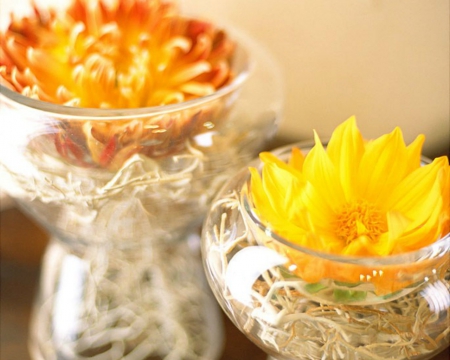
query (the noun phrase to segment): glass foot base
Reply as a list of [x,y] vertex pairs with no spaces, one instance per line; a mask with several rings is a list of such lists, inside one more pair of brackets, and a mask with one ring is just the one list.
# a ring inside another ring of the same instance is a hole
[[52,240],[47,249],[42,270],[39,296],[35,304],[30,336],[30,350],[33,360],[118,359],[140,360],[149,358],[157,360],[163,359],[214,360],[219,358],[223,341],[222,319],[217,304],[208,289],[202,275],[201,263],[185,241],[179,245],[128,252],[93,247],[84,254],[73,254],[58,241]]

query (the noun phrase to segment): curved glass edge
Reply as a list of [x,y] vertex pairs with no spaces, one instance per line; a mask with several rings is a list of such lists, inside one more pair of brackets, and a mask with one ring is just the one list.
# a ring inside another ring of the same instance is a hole
[[[370,257],[346,256],[318,251],[298,245],[273,232],[258,216],[254,210],[255,208],[249,191],[250,185],[250,175],[248,171],[246,176],[242,182],[242,186],[239,190],[240,194],[240,202],[246,218],[250,220],[258,228],[275,241],[293,250],[312,256],[337,263],[358,265],[366,267],[373,266],[405,265],[430,259],[443,256],[450,252],[450,232],[429,246],[410,252],[382,257]],[[311,149],[314,144],[310,141],[306,142],[300,142],[284,146],[271,151],[275,156],[285,157],[289,155],[292,148],[297,147],[303,150]],[[262,164],[258,158],[248,165],[260,169]],[[422,162],[425,164],[432,162],[427,158],[422,156]],[[326,145],[326,141],[322,144]]]
[[249,49],[243,45],[239,36],[233,36],[237,45],[235,54],[232,59],[232,69],[237,73],[234,79],[228,84],[220,88],[212,94],[183,102],[169,105],[135,108],[102,109],[96,108],[84,108],[72,107],[43,101],[30,98],[12,90],[0,83],[0,97],[6,102],[28,108],[53,114],[63,118],[89,118],[89,120],[99,120],[103,121],[107,118],[109,120],[123,120],[123,118],[152,116],[184,110],[216,100],[229,94],[241,87],[251,75],[255,62]]

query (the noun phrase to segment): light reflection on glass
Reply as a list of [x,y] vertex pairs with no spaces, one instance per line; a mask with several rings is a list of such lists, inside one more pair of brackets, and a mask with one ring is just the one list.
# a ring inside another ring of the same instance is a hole
[[447,309],[450,307],[450,291],[442,281],[439,280],[435,282],[428,284],[422,292],[422,294],[427,301],[432,312],[438,313]]
[[83,294],[83,283],[84,285],[87,270],[86,265],[82,260],[77,257],[69,254],[63,261],[58,287],[55,299],[53,319],[54,334],[57,341],[62,344],[69,341],[74,341],[78,328]]
[[230,261],[227,269],[225,281],[232,296],[246,306],[251,304],[251,293],[253,285],[259,276],[272,267],[282,265],[286,263],[289,260],[275,251],[263,246],[251,246],[241,250]]

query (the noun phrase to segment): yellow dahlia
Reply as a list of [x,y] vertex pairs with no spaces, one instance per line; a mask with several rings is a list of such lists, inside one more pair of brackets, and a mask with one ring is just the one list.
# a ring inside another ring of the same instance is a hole
[[[370,141],[365,141],[357,128],[356,120],[352,117],[336,128],[326,148],[315,133],[315,146],[304,156],[299,149],[293,148],[290,161],[286,164],[271,153],[262,153],[260,157],[263,163],[261,174],[255,168],[251,169],[251,195],[257,214],[265,225],[274,233],[294,244],[320,252],[355,257],[384,257],[413,251],[429,245],[448,234],[450,221],[450,170],[448,158],[444,156],[435,159],[429,164],[421,165],[421,152],[424,136],[419,135],[410,146],[405,145],[401,131],[398,127],[391,133]],[[357,282],[366,277],[363,268],[356,266],[343,266],[339,268],[330,261],[318,261],[284,247],[284,252],[296,266],[298,273],[309,282],[316,282],[325,277],[341,281]],[[377,284],[379,292],[388,292],[405,285],[391,281],[400,268],[382,270],[383,278],[370,279]]]
[[[231,69],[235,51],[235,44],[224,31],[206,21],[184,17],[173,2],[161,0],[71,0],[70,5],[63,10],[34,6],[31,14],[20,19],[12,14],[9,28],[0,35],[0,83],[11,90],[33,99],[71,107],[111,109],[133,109],[177,104],[213,94],[233,81],[235,75]],[[221,100],[181,111],[147,116],[139,115],[119,118],[66,121],[63,116],[54,133],[55,147],[64,160],[80,166],[93,166],[117,170],[132,154],[139,153],[154,157],[172,153],[181,149],[189,137],[218,125],[230,102],[226,97]]]

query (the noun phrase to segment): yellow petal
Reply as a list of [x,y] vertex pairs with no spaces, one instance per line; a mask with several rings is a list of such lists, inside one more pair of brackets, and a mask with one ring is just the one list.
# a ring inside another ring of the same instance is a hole
[[[425,181],[420,182],[416,189],[411,190],[412,194],[407,195],[405,201],[399,203],[404,209],[403,213],[413,220],[405,228],[402,235],[395,240],[396,244],[394,251],[399,252],[411,251],[428,245],[437,240],[444,230],[446,225],[442,220],[442,215],[445,211],[444,206],[446,200],[442,196],[442,190],[440,180],[440,174],[448,169],[448,160],[445,158],[440,158],[435,160],[432,164],[421,168],[414,172],[410,178],[416,177],[418,173],[424,173],[427,168],[431,170],[426,175]],[[439,165],[444,165],[444,168],[439,168]],[[431,171],[438,169],[438,173]],[[403,191],[409,188],[406,185]]]
[[[311,236],[310,247],[319,251],[329,253],[333,253],[337,254],[341,253],[344,248],[346,244],[342,241],[337,238],[334,233],[329,231],[331,229],[319,228],[317,227],[317,223],[313,229],[315,236]],[[311,244],[311,240],[315,240],[315,242]]]
[[387,219],[390,239],[394,241],[402,235],[410,225],[413,221],[400,212],[395,210],[392,210],[387,212]]
[[266,163],[262,170],[263,188],[271,205],[274,209],[288,218],[291,218],[290,212],[296,208],[295,204],[297,199],[301,199],[300,195],[304,184],[301,177],[294,176],[292,173],[284,168],[280,168],[276,163]]
[[391,133],[383,136],[366,144],[366,151],[362,157],[358,172],[357,183],[359,196],[376,205],[382,209],[386,209],[384,205],[388,198],[391,192],[405,176],[407,165],[407,153],[401,130],[397,128]]
[[421,221],[422,217],[427,215],[435,205],[432,203],[442,196],[440,184],[438,180],[438,176],[441,171],[448,166],[448,159],[445,157],[441,157],[434,160],[431,164],[418,168],[408,176],[397,186],[391,190],[390,195],[386,204],[389,209],[398,211],[408,217],[417,221]]
[[442,236],[450,233],[450,167],[446,166],[440,173],[440,180],[442,192],[443,204],[443,211],[441,215],[441,220],[443,228],[442,231]]
[[392,253],[401,253],[415,250],[427,246],[436,241],[439,237],[439,235],[442,231],[442,226],[439,220],[441,215],[442,201],[439,199],[429,215],[425,222],[421,224],[407,234],[406,234],[395,240],[395,245]]
[[421,161],[422,147],[425,140],[425,136],[421,134],[421,135],[417,136],[415,140],[407,147],[407,173],[410,173],[421,166]]
[[250,190],[252,201],[253,201],[256,208],[260,211],[265,208],[265,206],[267,199],[266,195],[264,192],[261,178],[259,173],[257,169],[250,167],[249,170],[251,174],[251,181]]
[[316,132],[315,133],[315,145],[308,154],[305,159],[303,166],[303,172],[307,180],[313,185],[315,190],[321,193],[322,200],[327,202],[330,208],[340,208],[345,202],[345,196],[340,181],[338,170],[331,161],[322,144]]
[[273,197],[267,192],[259,173],[256,168],[250,168],[251,176],[251,195],[257,211],[257,214],[266,225],[275,232],[282,236],[285,236],[290,239],[300,238],[303,233],[301,228],[299,228],[295,223],[287,222],[286,211],[279,202],[275,201],[274,206],[272,205]]
[[373,251],[373,255],[380,256],[387,256],[392,254],[395,244],[395,240],[393,240],[390,236],[389,232],[387,232],[380,235],[372,246]]
[[272,164],[276,166],[285,171],[290,172],[293,176],[301,178],[303,178],[301,171],[300,171],[294,167],[289,164],[287,164],[283,161],[278,158],[273,154],[269,152],[261,152],[259,156],[261,161],[265,164]]
[[309,182],[304,186],[302,193],[301,192],[302,203],[306,210],[313,227],[313,231],[319,234],[322,232],[332,232],[334,228],[333,227],[330,219],[334,219],[334,211],[332,207],[324,196],[323,192],[315,187]]
[[364,141],[356,125],[356,121],[355,117],[351,117],[335,129],[327,147],[327,152],[332,162],[339,171],[339,176],[347,201],[353,200],[355,196],[356,180],[358,170],[361,159],[364,152]]

